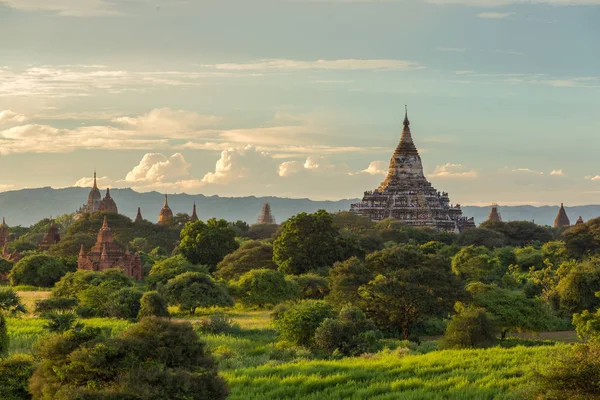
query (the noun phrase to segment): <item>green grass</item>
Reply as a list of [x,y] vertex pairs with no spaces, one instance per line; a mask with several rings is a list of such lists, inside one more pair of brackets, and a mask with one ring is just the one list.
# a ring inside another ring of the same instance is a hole
[[229,383],[231,391],[230,400],[259,398],[263,400],[276,399],[326,400],[333,399],[473,399],[516,399],[523,398],[535,368],[552,358],[558,351],[565,349],[565,345],[548,347],[518,347],[509,349],[495,348],[484,350],[467,350],[437,351],[423,355],[401,356],[392,352],[383,352],[371,357],[348,358],[337,361],[303,361],[227,371],[222,373]]

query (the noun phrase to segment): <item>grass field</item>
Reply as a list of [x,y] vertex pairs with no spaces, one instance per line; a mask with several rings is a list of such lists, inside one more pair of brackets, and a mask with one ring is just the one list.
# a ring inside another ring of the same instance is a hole
[[[240,327],[228,334],[200,335],[218,361],[220,371],[229,383],[231,391],[230,399],[302,399],[306,400],[361,399],[523,399],[535,369],[546,363],[558,352],[566,350],[569,345],[535,342],[533,347],[513,347],[510,340],[503,342],[503,346],[484,350],[435,351],[435,343],[427,342],[421,347],[412,346],[410,351],[402,341],[391,339],[384,340],[386,348],[379,353],[337,360],[322,360],[307,349],[278,343],[268,311],[248,311],[233,309],[224,312]],[[7,318],[11,354],[31,352],[35,342],[45,334],[45,320],[29,314],[23,318]],[[81,320],[89,326],[111,328],[113,335],[133,324],[127,321],[103,318]],[[540,333],[532,338],[568,343],[577,339],[573,332]],[[47,296],[48,292],[19,292],[30,311],[36,300]],[[193,318],[183,316],[175,319],[187,320],[198,328],[200,320],[215,310],[202,310]]]

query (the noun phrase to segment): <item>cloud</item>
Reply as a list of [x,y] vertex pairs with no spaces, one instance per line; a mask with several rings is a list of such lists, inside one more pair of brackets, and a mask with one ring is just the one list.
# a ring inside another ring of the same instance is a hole
[[421,64],[410,61],[391,59],[354,59],[318,60],[310,61],[287,59],[265,59],[244,63],[225,63],[209,65],[202,65],[206,67],[214,68],[218,70],[235,71],[246,71],[250,70],[271,71],[328,70],[334,71],[355,70],[380,71],[383,70],[412,70],[424,68]]
[[17,187],[13,184],[0,184],[0,192],[4,191],[8,191],[16,188]]
[[[92,187],[94,182],[94,178],[92,177],[82,177],[72,186],[79,187]],[[97,178],[97,182],[98,186],[103,187],[113,187],[114,183],[114,181],[106,176],[102,176]]]
[[458,70],[460,71],[455,71],[455,74],[460,75],[466,75],[474,73],[474,71],[472,70]]
[[540,175],[544,175],[544,173],[539,171],[537,171],[527,168],[515,168],[517,169],[512,169],[512,172],[519,173],[523,173]]
[[490,12],[482,12],[477,15],[478,18],[489,19],[503,19],[511,16],[515,14],[516,13],[510,13]]
[[132,169],[126,176],[124,180],[125,182],[143,186],[151,184],[158,184],[168,182],[172,182],[192,178],[189,169],[192,165],[187,162],[182,154],[178,153],[174,154],[169,158],[164,155],[159,153],[147,153],[142,159],[139,164]]
[[373,175],[383,175],[383,176],[387,175],[388,171],[388,166],[382,161],[374,161],[370,163],[370,165],[364,170],[360,172],[362,172],[367,173]]
[[495,50],[496,53],[511,55],[517,55],[522,56],[523,54],[524,53],[512,51],[500,50]]
[[119,15],[120,13],[114,8],[114,4],[110,2],[102,0],[1,0],[0,4],[5,6],[24,11],[35,11],[50,12],[62,16],[79,17],[102,16]]
[[549,174],[549,175],[554,176],[565,176],[565,175],[562,169],[557,169],[559,170],[553,169]]
[[258,176],[267,178],[267,183],[269,177],[274,177],[276,169],[276,162],[268,153],[259,151],[252,146],[247,146],[243,148],[233,148],[222,151],[220,159],[216,162],[215,171],[206,173],[202,179],[203,183],[217,184],[220,185],[228,184],[239,180],[260,177]]
[[15,122],[20,123],[25,121],[26,117],[23,115],[14,112],[10,110],[3,110],[5,111],[0,111],[0,124],[7,123]]
[[153,110],[148,113],[135,117],[121,117],[111,120],[113,122],[146,134],[157,134],[166,137],[188,137],[192,131],[214,125],[221,121],[221,117],[209,115],[203,115],[193,112],[181,110],[173,110],[169,108],[162,108]]
[[480,7],[497,7],[515,4],[548,4],[560,6],[581,5],[596,5],[600,4],[600,0],[425,0],[426,2],[434,4],[445,5],[462,5]]
[[597,175],[593,176],[586,176],[585,179],[595,181],[600,180],[600,175]]
[[446,178],[455,179],[453,178],[470,179],[475,178],[479,175],[476,170],[470,170],[461,164],[446,163],[442,165],[437,165],[434,170],[429,176],[433,178]]

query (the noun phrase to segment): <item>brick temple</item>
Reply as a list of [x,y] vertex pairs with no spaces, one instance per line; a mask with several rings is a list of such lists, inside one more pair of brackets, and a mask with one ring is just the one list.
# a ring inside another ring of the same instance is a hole
[[351,212],[367,217],[374,221],[379,221],[390,218],[398,220],[408,225],[434,228],[441,231],[461,232],[466,229],[475,227],[474,219],[463,216],[460,205],[451,204],[447,193],[437,191],[425,177],[420,156],[412,138],[410,123],[406,112],[400,142],[391,159],[387,176],[377,189],[365,192],[362,201],[351,205]]

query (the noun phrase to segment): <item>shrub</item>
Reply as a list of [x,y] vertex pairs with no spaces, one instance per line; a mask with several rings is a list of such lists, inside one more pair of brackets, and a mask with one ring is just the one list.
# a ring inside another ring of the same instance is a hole
[[203,266],[193,264],[188,261],[181,255],[170,257],[154,264],[150,271],[146,281],[151,288],[155,288],[160,284],[166,284],[171,279],[186,272],[195,272],[208,273],[208,269]]
[[[225,399],[228,393],[224,380],[218,376],[215,362],[189,323],[173,322],[163,318],[149,317],[142,320],[113,338],[104,337],[99,329],[79,328],[49,338],[42,342],[36,353],[41,360],[30,381],[30,390],[34,398],[59,400],[76,399],[209,399],[218,400]],[[75,359],[77,368],[72,367]]]
[[20,313],[25,313],[27,308],[22,304],[20,298],[15,292],[12,288],[0,288],[0,310],[7,312],[13,315]]
[[554,399],[558,400],[567,399],[595,399],[600,398],[600,343],[593,344],[577,344],[570,350],[557,357],[551,358],[550,363],[546,368],[537,374],[537,381],[539,393],[545,399]]
[[215,269],[217,264],[227,255],[236,250],[239,246],[235,239],[236,235],[234,231],[224,219],[217,220],[213,218],[205,222],[201,221],[189,222],[185,226],[181,231],[180,238],[179,250],[183,256],[193,264],[201,264],[208,265],[212,272]]
[[235,332],[240,330],[239,325],[235,324],[227,315],[221,312],[215,312],[207,318],[200,321],[199,329],[201,333],[210,334],[217,334],[230,333]]
[[376,330],[374,324],[366,318],[365,314],[359,309],[355,307],[346,307],[340,311],[338,318],[326,318],[315,331],[314,341],[315,347],[330,354],[336,352],[340,353],[347,356],[355,356],[364,353],[377,351],[379,346],[378,340],[380,335]]
[[273,261],[273,248],[271,244],[264,243],[252,240],[244,243],[240,248],[229,254],[217,265],[217,270],[214,275],[217,279],[233,280],[237,280],[244,274],[252,270],[265,268],[273,270],[277,269],[277,265]]
[[323,301],[315,300],[304,300],[290,306],[288,310],[282,313],[275,319],[274,324],[280,335],[280,339],[288,341],[298,345],[308,346],[312,345],[315,332],[321,323],[326,319],[334,316],[333,309],[331,305]]
[[150,291],[145,293],[144,293],[140,300],[140,309],[138,314],[138,318],[153,316],[160,317],[170,317],[170,314],[168,310],[166,300],[156,291]]
[[62,312],[53,310],[45,313],[43,317],[49,320],[43,327],[50,332],[63,332],[67,331],[72,328],[77,318],[77,314],[73,312]]
[[12,286],[21,285],[30,285],[42,287],[51,287],[67,273],[66,267],[57,259],[53,257],[45,255],[34,255],[25,257],[14,266],[9,275],[10,282]]
[[35,313],[41,316],[49,312],[56,311],[65,311],[73,309],[77,307],[78,301],[76,298],[49,298],[41,300],[37,300],[35,304]]
[[485,347],[493,344],[496,339],[496,334],[492,323],[487,316],[485,309],[472,307],[467,308],[461,307],[457,315],[453,316],[447,327],[446,332],[442,341],[442,347],[447,349],[456,348],[472,348]]
[[104,314],[109,317],[125,319],[136,319],[140,309],[140,300],[143,294],[142,292],[134,288],[123,288],[117,291],[113,291],[110,295],[107,303],[104,308]]
[[297,291],[297,287],[292,283],[287,281],[281,272],[267,269],[260,269],[247,272],[242,276],[236,284],[237,293],[242,303],[248,306],[254,306],[263,307],[269,305],[274,305],[286,300],[292,298]]
[[290,280],[298,286],[298,297],[301,299],[309,299],[322,300],[329,292],[328,282],[326,278],[320,276],[313,273],[309,273],[303,275],[290,277]]
[[356,305],[360,303],[361,299],[358,292],[359,287],[367,283],[373,279],[373,274],[369,269],[365,267],[364,263],[357,258],[353,257],[343,262],[339,262],[334,265],[329,272],[328,282],[330,291],[327,297],[327,301],[340,308],[345,305]]
[[57,282],[52,292],[52,297],[77,297],[80,292],[92,287],[100,285],[117,289],[120,288],[133,286],[134,280],[126,275],[119,269],[109,269],[102,272],[82,270],[74,272],[68,273]]
[[5,359],[0,360],[0,398],[4,400],[26,400],[31,398],[28,389],[28,382],[35,369],[35,363],[33,357],[19,354]]

